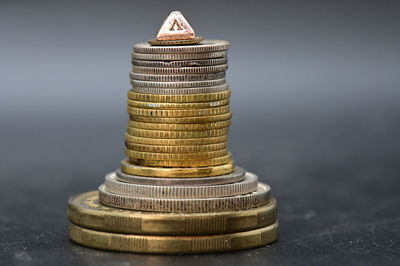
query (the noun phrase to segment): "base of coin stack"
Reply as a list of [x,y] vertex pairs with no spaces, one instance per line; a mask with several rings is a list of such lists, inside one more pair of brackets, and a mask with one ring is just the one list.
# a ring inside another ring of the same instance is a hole
[[[129,121],[125,136],[125,153],[127,158],[121,161],[120,168],[106,175],[104,183],[97,190],[70,197],[68,211],[70,240],[87,247],[109,250],[142,253],[176,254],[183,253],[204,253],[230,251],[259,247],[276,241],[278,236],[277,203],[270,193],[270,186],[258,181],[258,177],[235,164],[227,148],[228,132],[231,115],[229,104],[231,91],[225,80],[225,72],[228,68],[227,59],[228,41],[204,40],[200,36],[195,39],[177,40],[152,40],[153,45],[146,43],[135,44],[132,54],[131,88],[128,92],[128,107]],[[168,38],[168,31],[175,28],[184,31],[188,24],[180,12],[172,12],[158,34]],[[188,28],[188,34],[194,35],[193,29]]]

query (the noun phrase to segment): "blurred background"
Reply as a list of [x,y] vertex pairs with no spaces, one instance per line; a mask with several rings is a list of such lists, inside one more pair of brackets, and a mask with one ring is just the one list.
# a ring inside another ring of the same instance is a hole
[[[129,88],[130,54],[133,44],[153,38],[165,17],[173,10],[181,10],[199,35],[209,39],[230,40],[228,80],[233,92],[231,105],[234,116],[230,134],[230,149],[238,165],[257,173],[261,179],[271,185],[280,205],[281,241],[272,249],[265,249],[264,253],[284,254],[289,261],[302,253],[289,250],[309,250],[322,236],[322,249],[314,249],[313,262],[320,262],[327,258],[326,249],[334,256],[352,248],[356,251],[361,247],[374,249],[370,239],[358,244],[339,245],[336,240],[347,241],[369,226],[357,226],[360,222],[388,228],[388,222],[398,224],[398,214],[400,109],[400,5],[398,1],[127,1],[14,1],[0,0],[0,192],[2,251],[16,263],[33,260],[51,250],[58,254],[78,248],[67,241],[65,210],[67,198],[71,195],[96,188],[104,180],[104,174],[117,168],[123,156],[123,137],[128,117],[126,113],[126,95]],[[394,239],[381,238],[379,251],[399,248],[399,229],[397,224]],[[398,252],[386,251],[390,262],[398,258]],[[376,254],[372,251],[363,253],[365,263]],[[385,219],[384,225],[375,221]]]

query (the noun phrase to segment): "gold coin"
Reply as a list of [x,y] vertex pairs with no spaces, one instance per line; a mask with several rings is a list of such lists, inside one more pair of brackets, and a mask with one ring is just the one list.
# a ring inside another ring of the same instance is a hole
[[231,120],[221,121],[212,123],[208,123],[186,124],[169,124],[153,123],[149,123],[134,121],[130,120],[128,123],[128,126],[143,129],[152,130],[175,131],[186,131],[201,130],[205,130],[221,128],[229,127],[231,122],[229,121]]
[[175,95],[155,94],[140,93],[129,90],[128,93],[128,99],[132,100],[148,102],[176,103],[182,103],[205,102],[210,102],[224,100],[229,98],[232,92],[229,90],[227,85],[221,85],[226,87],[225,90],[212,93],[192,94],[179,94]]
[[224,65],[211,66],[197,67],[183,67],[179,68],[151,67],[146,67],[133,65],[132,68],[132,72],[138,73],[151,74],[160,74],[165,75],[172,74],[170,75],[177,74],[193,74],[212,73],[225,71],[229,68],[227,64]]
[[164,145],[168,146],[173,145],[181,146],[186,145],[200,145],[218,143],[222,142],[226,142],[228,139],[227,135],[225,135],[214,137],[203,138],[181,139],[169,139],[149,138],[143,137],[133,136],[129,134],[125,134],[125,137],[126,141],[134,143],[144,144],[155,145]]
[[129,107],[133,107],[152,110],[153,109],[171,109],[175,110],[188,109],[198,109],[213,108],[223,106],[225,106],[229,104],[229,99],[224,99],[226,100],[214,101],[210,102],[190,103],[167,103],[159,102],[161,103],[151,102],[140,101],[132,100],[128,100],[128,105]]
[[199,109],[193,109],[171,110],[167,110],[151,109],[131,107],[128,106],[128,114],[136,116],[145,116],[166,118],[185,117],[209,116],[224,114],[229,113],[229,105],[225,106]]
[[127,149],[125,149],[125,153],[130,159],[135,160],[170,160],[175,161],[196,160],[209,159],[224,156],[228,154],[227,149],[218,150],[214,151],[199,152],[191,153],[162,153],[146,152],[138,151]]
[[219,157],[207,159],[191,160],[174,161],[170,160],[166,161],[160,160],[155,160],[135,159],[129,158],[129,162],[138,165],[158,167],[198,167],[207,166],[222,165],[231,162],[232,158],[230,153],[227,154],[227,155]]
[[186,145],[176,146],[172,145],[166,146],[162,145],[151,145],[141,144],[129,142],[125,142],[125,147],[131,150],[146,152],[161,153],[184,153],[205,152],[214,151],[224,149],[227,147],[227,143],[225,142],[203,145]]
[[228,163],[216,166],[199,167],[173,168],[151,167],[137,165],[129,163],[128,160],[125,159],[121,161],[121,171],[124,173],[133,175],[153,177],[166,178],[198,178],[216,176],[228,174],[233,172],[235,167],[233,161],[229,161]]
[[254,230],[236,233],[202,236],[167,236],[137,235],[121,234],[104,232],[87,229],[70,223],[69,230],[69,236],[72,241],[81,245],[93,248],[108,250],[128,252],[161,254],[204,253],[230,251],[248,249],[263,246],[277,240],[278,236],[278,221],[272,225]]
[[207,130],[184,131],[170,131],[152,130],[140,129],[131,127],[127,127],[127,132],[129,135],[147,138],[168,139],[175,139],[200,138],[204,138],[220,136],[228,134],[228,128],[223,128]]
[[229,120],[232,116],[231,112],[219,115],[218,115],[190,117],[158,117],[144,116],[130,115],[130,120],[142,122],[152,123],[173,124],[181,124],[202,123],[208,123]]
[[205,235],[231,233],[256,229],[271,225],[276,221],[277,215],[277,204],[275,199],[272,197],[269,203],[260,207],[241,211],[233,211],[210,213],[193,213],[189,214],[181,213],[167,213],[145,212],[126,210],[106,206],[99,203],[98,191],[92,191],[71,197],[68,202],[68,219],[75,224],[90,229],[109,232],[132,234],[151,235]]

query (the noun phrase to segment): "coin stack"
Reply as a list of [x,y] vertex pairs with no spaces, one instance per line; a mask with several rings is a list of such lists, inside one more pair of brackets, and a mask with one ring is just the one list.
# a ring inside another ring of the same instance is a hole
[[[156,40],[137,44],[133,48],[132,57],[131,88],[128,93],[128,113],[130,118],[125,137],[125,151],[127,158],[122,161],[119,169],[106,175],[105,181],[96,192],[89,192],[70,198],[69,203],[70,237],[74,242],[94,248],[141,253],[204,253],[237,250],[261,246],[277,240],[277,221],[276,201],[270,194],[270,186],[258,182],[257,176],[235,165],[227,148],[227,138],[231,115],[229,107],[230,90],[224,77],[227,69],[227,52],[229,45],[228,41],[208,40],[195,36],[194,32],[180,12],[172,12],[161,28]],[[171,39],[168,32],[174,33],[175,38]],[[183,34],[175,36],[180,29]]]

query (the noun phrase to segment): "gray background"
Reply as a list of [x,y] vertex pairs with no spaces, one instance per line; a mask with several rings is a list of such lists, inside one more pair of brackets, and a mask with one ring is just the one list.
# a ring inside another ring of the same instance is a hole
[[[214,263],[267,262],[290,264],[326,264],[340,262],[356,264],[393,263],[399,261],[399,180],[400,56],[400,6],[397,1],[53,1],[2,1],[0,5],[0,212],[2,261],[18,264],[91,263],[111,260],[121,262],[147,264],[206,263],[210,257]],[[230,136],[230,148],[238,164],[255,173],[271,185],[280,207],[281,237],[277,244],[257,250],[222,255],[171,257],[126,255],[95,251],[70,244],[67,239],[65,205],[70,195],[94,189],[103,181],[104,174],[116,168],[123,155],[123,136],[128,117],[126,113],[126,93],[129,88],[130,52],[133,44],[153,38],[162,21],[173,10],[181,10],[199,35],[212,39],[225,39],[231,42],[228,77],[233,92],[231,105],[234,115]]]

